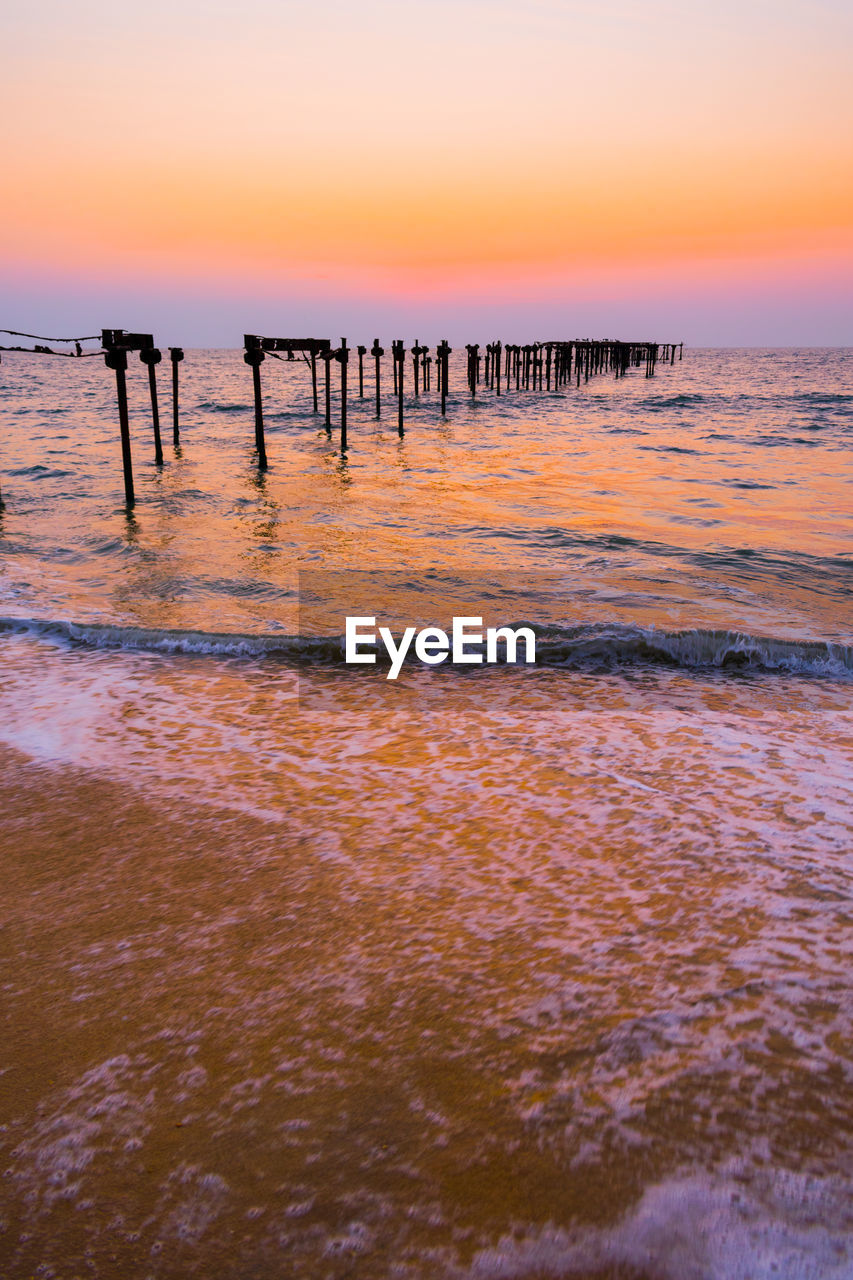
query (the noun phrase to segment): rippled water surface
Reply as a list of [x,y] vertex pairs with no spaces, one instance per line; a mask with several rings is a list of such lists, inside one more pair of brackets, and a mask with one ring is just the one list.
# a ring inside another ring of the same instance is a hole
[[[112,378],[101,362],[6,355],[0,370],[0,740],[4,745],[0,853],[8,894],[2,944],[4,1004],[0,1272],[13,1277],[554,1277],[847,1277],[853,1274],[850,945],[853,361],[848,351],[686,351],[683,363],[552,392],[466,398],[459,364],[446,420],[433,393],[408,402],[403,440],[389,399],[377,424],[371,399],[351,399],[348,455],[312,413],[305,365],[264,362],[269,472],[255,468],[250,374],[237,352],[189,352],[182,367],[182,448],[155,469],[142,365],[129,374],[138,505],[124,510]],[[326,591],[361,606],[391,578],[428,604],[477,599],[542,627],[536,667],[454,668],[345,669],[329,627],[309,630],[305,605]]]

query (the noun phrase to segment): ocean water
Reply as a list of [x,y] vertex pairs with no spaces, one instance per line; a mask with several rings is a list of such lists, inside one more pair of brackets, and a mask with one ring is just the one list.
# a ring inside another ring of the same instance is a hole
[[[100,361],[5,355],[0,370],[0,742],[6,754],[0,859],[4,880],[0,1272],[11,1277],[601,1277],[721,1280],[853,1276],[851,909],[853,644],[853,358],[848,350],[687,350],[682,362],[550,392],[466,397],[458,355],[445,420],[432,392],[408,399],[402,440],[390,395],[375,421],[370,374],[359,402],[351,365],[348,454],[312,414],[306,365],[264,362],[268,473],[254,466],[251,377],[238,352],[190,351],[181,369],[182,446],[170,446],[168,386],[161,387],[165,466],[155,468],[144,367],[129,370],[137,506],[124,509],[113,378]],[[334,616],[386,610],[435,616],[472,610],[539,628],[538,664],[468,667],[345,667]]]

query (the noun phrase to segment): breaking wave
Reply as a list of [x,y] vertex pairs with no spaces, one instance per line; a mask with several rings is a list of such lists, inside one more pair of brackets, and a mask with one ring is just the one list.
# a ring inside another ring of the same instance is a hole
[[[560,627],[525,620],[506,624],[512,628],[529,627],[536,633],[536,666],[588,670],[616,669],[643,666],[666,666],[691,670],[748,671],[839,678],[853,677],[853,646],[824,640],[792,640],[729,630],[694,629],[671,631],[631,624],[591,624]],[[201,630],[166,630],[96,623],[4,617],[0,619],[0,634],[26,634],[62,645],[111,650],[127,650],[169,655],[207,655],[220,658],[254,660],[273,659],[295,663],[344,664],[343,635],[313,635],[214,633]],[[479,646],[468,644],[465,651],[476,654]],[[379,663],[387,657],[380,646],[377,650]],[[406,665],[419,664],[410,652]],[[500,659],[504,652],[502,644],[497,650]]]

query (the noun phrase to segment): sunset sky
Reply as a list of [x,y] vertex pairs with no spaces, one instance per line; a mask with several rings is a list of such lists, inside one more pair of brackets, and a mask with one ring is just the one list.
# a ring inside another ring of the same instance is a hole
[[0,7],[4,137],[0,218],[5,325],[39,332],[92,333],[102,326],[152,329],[163,344],[238,346],[243,332],[346,334],[354,343],[378,335],[476,340],[600,335],[683,340],[693,345],[853,344],[853,9],[848,0],[645,0],[428,0],[299,1],[151,0],[145,4],[6,0]]

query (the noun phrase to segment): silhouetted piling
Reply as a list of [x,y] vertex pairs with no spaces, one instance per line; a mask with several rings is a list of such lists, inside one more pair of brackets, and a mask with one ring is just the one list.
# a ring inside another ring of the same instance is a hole
[[403,401],[404,389],[405,347],[402,340],[397,340],[391,344],[395,354],[394,364],[396,376],[395,385],[398,401],[398,433],[402,439],[404,432]]
[[380,363],[382,356],[384,356],[384,350],[379,343],[378,338],[375,338],[371,350],[375,364],[375,388],[376,410],[376,418],[380,420],[381,414],[381,401],[380,382],[381,378]]
[[[101,336],[106,366],[115,371],[126,504],[132,506],[135,500],[132,466],[126,379],[128,351],[150,352],[154,349],[153,335],[127,332],[121,329],[104,329]],[[156,424],[155,444],[162,462],[162,452],[159,448],[159,420]],[[156,391],[152,407],[156,408]]]
[[441,386],[441,410],[442,416],[446,416],[446,401],[448,392],[449,376],[449,356],[452,350],[449,345],[446,339],[444,338],[437,349],[440,362]]
[[340,387],[341,403],[341,416],[340,420],[341,438],[341,453],[347,450],[347,376],[349,352],[345,338],[341,338],[341,346],[335,354],[335,359],[340,363],[341,375]]
[[359,398],[364,399],[363,382],[363,358],[367,351],[366,347],[360,344],[357,348],[359,365]]
[[155,451],[155,465],[163,466],[163,458],[159,418],[159,411],[156,380],[156,366],[162,358],[160,350],[152,347],[140,351],[140,361],[147,366],[151,406]]
[[466,349],[468,356],[467,373],[470,392],[473,401],[476,394],[476,387],[479,380],[479,348],[478,344],[466,344]]
[[246,347],[244,354],[244,360],[252,369],[254,399],[255,431],[255,445],[259,468],[263,470],[267,469],[267,459],[265,445],[260,367],[266,357],[261,345],[261,339],[252,335],[245,335],[244,340]]
[[135,499],[132,464],[126,381],[127,357],[126,351],[117,349],[107,350],[105,354],[105,364],[115,371],[121,442],[123,472],[126,504],[129,508],[134,505]]
[[172,405],[173,427],[173,444],[176,449],[180,445],[179,422],[179,377],[178,368],[179,364],[184,358],[184,350],[179,347],[169,347],[172,370]]

